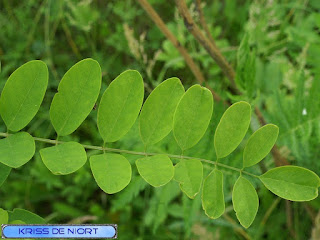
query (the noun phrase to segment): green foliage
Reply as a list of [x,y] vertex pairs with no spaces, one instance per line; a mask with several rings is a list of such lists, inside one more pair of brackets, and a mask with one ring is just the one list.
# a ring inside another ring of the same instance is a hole
[[141,158],[137,160],[136,161],[136,165],[139,173],[143,179],[151,185],[155,187],[159,187],[164,185],[166,184],[173,178],[174,174],[174,168],[170,159],[167,155],[154,155],[156,156]]
[[234,104],[226,110],[221,119],[217,127],[214,137],[214,145],[216,152],[218,158],[222,158],[227,156],[236,149],[244,137],[248,129],[250,123],[251,115],[251,108],[249,104],[245,102],[239,102]]
[[309,201],[316,198],[318,195],[318,189],[320,185],[320,180],[318,176],[313,172],[307,169],[295,166],[284,166],[282,167],[278,167],[270,170],[261,176],[259,178],[268,189],[275,194],[285,199],[293,201]]
[[255,218],[258,210],[259,204],[258,194],[257,193],[255,189],[252,185],[247,179],[242,176],[240,176],[237,180],[234,186],[232,194],[232,199],[234,210],[239,221],[243,227],[247,228],[251,225]]
[[123,156],[119,154],[113,154],[108,153],[104,154],[97,155],[90,157],[90,164],[93,175],[97,183],[102,190],[109,194],[115,193],[120,191],[128,185],[131,180],[132,171],[131,166],[127,159]]
[[9,175],[11,171],[11,168],[6,165],[1,163],[0,166],[0,186],[2,185]]
[[173,117],[176,107],[184,92],[183,86],[178,78],[171,78],[164,81],[158,86],[154,89],[145,102],[141,111],[140,116],[140,120],[139,124],[141,137],[145,145],[153,144],[158,142],[162,139],[169,134],[172,129],[173,121]]
[[118,76],[109,86],[104,93],[101,99],[98,111],[98,126],[100,134],[105,142],[115,142],[125,135],[130,129],[136,120],[140,111],[142,105],[144,94],[144,87],[142,78],[138,71],[128,70]]
[[[9,136],[9,137],[0,140],[0,162],[12,168],[17,168],[23,165],[29,161],[33,156],[35,152],[35,142],[33,138],[29,133],[25,132],[20,132]],[[5,173],[8,170],[4,169]]]
[[274,145],[278,137],[279,128],[276,126],[272,124],[267,124],[259,129],[251,135],[245,147],[243,154],[243,166],[245,167],[249,167],[254,165],[261,161],[270,151]]
[[203,173],[203,167],[201,161],[194,159],[185,160],[181,159],[179,163],[175,165],[175,172],[174,179],[179,182],[179,185],[181,189],[189,198],[193,199],[200,191],[201,185],[202,185]]
[[210,91],[206,88],[202,87],[199,85],[194,85],[188,89],[182,97],[178,105],[174,114],[173,129],[174,136],[182,150],[182,151],[192,147],[202,138],[209,124],[212,115],[213,109],[213,97]]
[[204,181],[202,193],[202,206],[207,216],[213,219],[219,218],[224,212],[225,210],[225,205],[223,187],[223,174],[220,170],[214,169],[205,179]]
[[8,129],[12,131],[18,131],[25,127],[33,118],[35,116],[39,109],[46,91],[48,83],[48,70],[46,64],[41,61],[35,60],[24,64],[12,73],[8,79],[2,91],[0,101],[0,114]]
[[82,145],[76,142],[68,142],[61,144],[46,148],[40,150],[41,157],[43,162],[46,166],[53,174],[60,175],[64,175],[72,173],[76,171],[80,168],[86,163],[87,159],[86,151]]
[[92,59],[85,59],[72,66],[63,77],[59,85],[58,90],[53,99],[50,108],[50,118],[54,128],[59,136],[65,136],[70,134],[76,130],[85,119],[91,111],[99,95],[101,83],[101,71],[99,63]]
[[[33,213],[23,209],[19,209],[17,208],[12,211],[8,211],[9,220],[9,223],[12,223],[14,221],[22,221],[27,224],[44,224],[45,222],[45,220],[39,216]],[[17,223],[15,224],[20,224],[18,223]]]

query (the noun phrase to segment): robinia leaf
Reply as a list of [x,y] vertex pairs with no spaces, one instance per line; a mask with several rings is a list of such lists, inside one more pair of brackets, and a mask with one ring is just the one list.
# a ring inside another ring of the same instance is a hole
[[135,122],[142,105],[144,94],[144,85],[143,80],[139,72],[134,70],[127,70],[122,73],[114,80],[111,83],[102,96],[98,110],[98,115],[97,119],[99,132],[105,142],[114,142],[118,140],[128,132]]
[[0,140],[0,162],[12,168],[17,168],[23,165],[29,161],[33,156],[35,152],[35,143],[33,138],[29,133],[25,132],[20,132],[12,135],[10,135],[6,138]]
[[205,214],[210,218],[214,219],[218,218],[223,214],[225,210],[225,206],[223,188],[223,174],[220,170],[214,169],[205,179],[204,181],[202,193],[202,206],[205,211]]
[[315,199],[318,195],[318,189],[320,185],[320,180],[318,176],[313,172],[307,169],[301,167],[293,166],[283,166],[274,168],[259,177],[265,186],[272,192],[282,198],[293,201],[309,201]]
[[174,174],[174,168],[172,162],[168,156],[163,154],[159,155],[157,155],[150,157],[141,158],[137,160],[136,161],[136,165],[139,173],[144,180],[148,183],[154,187],[159,187],[164,185],[168,183],[173,178]]
[[43,162],[48,169],[54,174],[59,175],[64,175],[72,173],[76,171],[82,167],[86,163],[87,159],[86,151],[82,145],[76,142],[69,142],[63,143],[58,145],[46,148],[40,150],[40,154]]
[[179,163],[175,165],[175,172],[174,179],[180,183],[180,185],[179,183],[181,189],[188,197],[192,199],[199,193],[203,177],[203,167],[201,161],[200,161],[196,159],[189,159],[187,160],[180,160],[180,162]]
[[233,189],[232,198],[233,206],[236,213],[236,215],[240,223],[243,227],[247,228],[251,225],[255,218],[258,210],[259,205],[259,201],[257,193],[255,189],[250,182],[245,178],[241,176],[240,176],[236,182]]
[[179,79],[177,78],[169,78],[163,82],[153,90],[145,102],[142,108],[139,121],[140,125],[140,134],[143,141],[145,145],[153,144],[159,141],[169,134],[172,129],[173,121],[173,116],[177,105],[179,101],[184,93],[184,88]]
[[[11,171],[11,167],[8,167],[7,165],[0,163],[0,186],[2,185],[9,175]],[[1,140],[0,142],[1,144]]]
[[195,145],[202,138],[205,133],[210,121],[212,115],[213,109],[213,97],[211,92],[206,88],[199,85],[195,85],[190,87],[182,97],[179,103],[174,114],[173,127],[173,131],[175,138],[183,151]]
[[[45,222],[45,220],[41,217],[33,213],[23,209],[19,209],[17,208],[12,211],[8,211],[9,217],[9,223],[13,223],[15,221],[21,221],[27,224],[44,224]],[[20,223],[15,223],[18,224]]]
[[275,143],[277,139],[279,131],[279,129],[276,125],[270,124],[268,124],[260,128],[252,134],[247,143],[244,150],[243,157],[243,166],[245,167],[249,167],[254,165],[261,161],[271,150]]
[[216,130],[214,137],[214,144],[216,153],[218,158],[221,158],[225,157],[235,150],[240,143],[243,139],[248,129],[250,123],[251,113],[251,106],[247,102],[241,101],[234,104],[227,109],[221,118]]
[[100,188],[106,193],[111,194],[121,191],[123,189],[130,183],[131,179],[132,171],[131,166],[128,160],[123,156],[119,154],[105,153],[106,154],[95,155],[90,158],[90,164],[93,175],[95,180]]
[[34,61],[30,61],[20,67],[13,72],[8,79],[1,94],[0,103],[0,114],[8,129],[12,131],[18,131],[25,127],[33,118],[38,111],[43,100],[46,90],[48,82],[48,70],[46,65],[43,61],[35,60]]
[[58,87],[58,91],[53,98],[50,108],[50,119],[56,131],[59,136],[65,136],[70,134],[76,130],[90,113],[94,106],[99,94],[101,85],[101,69],[99,63],[92,59],[85,59],[80,61],[71,67],[64,75]]

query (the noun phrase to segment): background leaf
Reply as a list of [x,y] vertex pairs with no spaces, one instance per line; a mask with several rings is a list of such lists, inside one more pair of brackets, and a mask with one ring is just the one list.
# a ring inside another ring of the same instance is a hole
[[13,168],[17,168],[23,165],[29,161],[33,156],[35,152],[35,143],[33,137],[28,133],[24,132],[20,132],[8,136],[7,138],[3,139],[0,140],[0,162],[8,166]]
[[255,218],[258,211],[259,203],[259,199],[257,193],[255,189],[250,182],[245,178],[241,176],[237,179],[237,180],[234,186],[232,194],[232,200],[234,209],[236,213],[236,215],[240,223],[243,227],[247,228],[251,225]]
[[205,179],[204,181],[202,193],[202,206],[204,210],[206,215],[210,218],[214,219],[218,218],[224,213],[225,209],[224,195],[223,188],[223,174],[220,170],[214,169]]
[[46,91],[48,83],[48,70],[46,64],[43,62],[38,60],[34,60],[26,63],[14,71],[9,77],[1,94],[0,103],[0,114],[8,129],[12,131],[18,131],[25,127],[33,118],[35,116],[39,109]]
[[159,187],[164,185],[168,183],[173,178],[174,174],[174,168],[172,162],[168,156],[163,154],[159,155],[157,155],[149,157],[141,158],[137,160],[136,161],[136,165],[139,173],[143,179],[151,185],[155,187]]
[[268,189],[275,194],[282,198],[293,201],[308,201],[313,199],[318,196],[318,189],[320,185],[320,180],[318,176],[313,172],[307,169],[301,167],[293,166],[283,166],[281,167],[273,168],[261,176],[259,178]]
[[174,136],[182,150],[185,150],[195,145],[202,138],[206,131],[210,121],[212,115],[213,109],[213,97],[211,92],[206,88],[199,85],[194,85],[188,89],[179,102],[174,115],[173,130]]
[[114,142],[118,140],[128,132],[136,120],[142,105],[144,94],[144,84],[140,73],[134,70],[127,70],[119,75],[115,80],[113,80],[102,96],[98,112],[98,126],[100,134],[105,142]]
[[40,153],[42,160],[45,165],[53,174],[60,175],[64,175],[72,173],[76,171],[82,167],[86,163],[87,159],[86,151],[82,145],[76,142],[67,142],[65,143],[59,144],[55,146],[50,147],[41,149]]
[[63,77],[59,85],[58,90],[53,99],[50,108],[50,119],[56,131],[59,136],[65,136],[70,134],[78,128],[92,110],[100,92],[101,82],[101,71],[99,63],[92,59],[84,59],[72,66]]
[[201,161],[200,161],[196,159],[189,159],[187,160],[181,159],[179,163],[175,165],[175,172],[174,179],[180,183],[180,185],[179,183],[181,189],[189,198],[193,199],[199,192],[201,187],[203,176],[203,167]]
[[279,128],[275,125],[271,124],[267,124],[259,129],[251,135],[245,147],[243,155],[243,166],[245,167],[249,167],[254,165],[261,161],[271,150],[275,143],[277,139],[279,131]]
[[16,208],[12,211],[8,211],[9,217],[9,221],[11,224],[14,220],[15,221],[19,220],[27,224],[44,224],[45,222],[45,220],[41,217],[29,211],[22,209]]
[[131,166],[127,159],[123,156],[119,154],[106,153],[106,154],[95,155],[90,158],[90,164],[93,175],[95,180],[100,188],[106,193],[111,194],[118,192],[125,188],[129,183],[131,181],[131,177],[132,173]]
[[[4,164],[0,163],[0,187],[3,184],[9,175],[11,171],[11,168]],[[1,140],[0,142],[1,144]]]
[[227,109],[221,118],[216,130],[214,137],[214,144],[216,152],[218,158],[222,158],[225,157],[235,150],[240,143],[244,137],[248,129],[250,123],[251,113],[251,106],[246,102],[242,101],[234,104]]
[[142,108],[139,121],[140,125],[140,131],[141,137],[145,145],[153,144],[159,141],[169,134],[172,129],[173,123],[173,116],[178,103],[182,96],[184,92],[184,88],[179,79],[177,78],[169,78],[156,87],[151,93],[145,102]]

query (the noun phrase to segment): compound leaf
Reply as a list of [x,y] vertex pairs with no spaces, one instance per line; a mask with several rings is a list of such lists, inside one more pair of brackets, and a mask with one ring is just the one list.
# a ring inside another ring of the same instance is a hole
[[141,158],[137,160],[136,161],[136,165],[139,173],[143,179],[151,185],[155,187],[159,187],[164,185],[171,181],[174,175],[174,168],[172,162],[168,156],[167,155],[161,154],[162,155],[157,155],[150,157]]
[[240,176],[236,182],[233,189],[232,198],[233,206],[236,213],[236,215],[240,223],[243,227],[247,228],[251,225],[255,218],[258,210],[259,204],[259,199],[257,193],[255,189],[250,182],[245,178],[241,176]]
[[293,166],[283,166],[274,168],[259,177],[265,186],[272,192],[282,198],[293,201],[309,201],[316,198],[318,195],[318,189],[320,185],[320,180],[318,176],[313,172],[307,169],[301,167]]
[[0,163],[0,186],[2,185],[9,175],[11,171],[11,167],[8,166],[4,164]]
[[30,61],[20,67],[13,72],[8,79],[1,94],[0,103],[0,114],[8,129],[12,131],[18,131],[25,127],[33,118],[38,111],[44,97],[48,82],[48,70],[46,65],[43,61],[35,60],[34,61]]
[[235,150],[240,143],[243,139],[248,129],[250,123],[251,113],[251,106],[247,102],[241,101],[234,104],[227,109],[221,118],[216,130],[214,137],[214,144],[216,153],[218,158],[222,158],[225,157]]
[[249,139],[245,147],[243,155],[243,166],[245,167],[249,167],[254,165],[261,161],[270,151],[274,145],[277,139],[279,131],[279,129],[276,125],[270,124],[268,124],[260,128],[255,132],[252,135]]
[[118,140],[128,132],[136,120],[142,105],[144,94],[144,84],[141,75],[136,70],[127,70],[119,75],[115,80],[113,80],[102,96],[98,112],[98,127],[100,134],[105,142],[114,142]]
[[12,168],[17,168],[23,165],[29,161],[33,156],[35,152],[35,143],[33,138],[29,133],[25,132],[20,132],[12,135],[10,135],[6,138],[0,140],[0,162]]
[[[11,223],[15,221],[21,221],[27,224],[44,224],[45,222],[45,220],[41,217],[33,213],[23,209],[16,208],[12,211],[8,211],[9,218],[8,222]],[[18,224],[20,223],[15,223]]]
[[95,155],[90,158],[90,164],[93,175],[95,180],[100,188],[106,193],[111,194],[118,192],[125,188],[130,182],[132,173],[131,166],[128,160],[124,156],[117,154],[108,153],[106,154]]
[[90,113],[94,106],[99,94],[101,85],[101,71],[99,63],[92,59],[85,59],[78,62],[69,69],[63,77],[58,87],[58,91],[54,97],[50,107],[50,119],[56,131],[59,136],[65,136],[70,134],[76,130]]
[[225,206],[223,188],[223,174],[220,170],[214,169],[206,178],[204,181],[202,193],[202,206],[205,211],[205,214],[210,218],[214,219],[218,218],[223,214],[225,210]]
[[195,145],[202,137],[205,133],[210,121],[212,115],[213,109],[213,97],[211,92],[206,88],[199,85],[195,85],[190,87],[187,91],[182,97],[178,105],[174,114],[173,129],[174,136],[182,150],[185,150]]
[[158,86],[154,89],[145,102],[142,108],[139,121],[140,125],[140,134],[143,141],[145,145],[153,144],[159,141],[169,134],[172,129],[173,121],[173,116],[178,103],[184,93],[184,88],[179,79],[177,78],[169,78],[163,82]]
[[46,148],[40,150],[40,154],[43,162],[48,169],[54,174],[59,175],[64,175],[72,173],[78,170],[84,165],[87,160],[87,156],[84,147],[80,144],[76,142],[69,142],[63,143],[58,145]]
[[200,161],[196,159],[190,159],[186,160],[182,160],[177,164],[175,166],[175,172],[174,179],[180,183],[180,185],[179,183],[181,189],[188,197],[192,199],[199,193],[203,177],[203,167],[201,161]]

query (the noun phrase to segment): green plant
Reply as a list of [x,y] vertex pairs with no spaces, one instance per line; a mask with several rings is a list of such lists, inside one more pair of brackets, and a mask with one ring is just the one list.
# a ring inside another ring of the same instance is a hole
[[[246,134],[251,120],[251,105],[243,101],[237,102],[227,109],[221,118],[214,135],[215,161],[184,156],[184,151],[191,148],[198,143],[207,130],[213,111],[213,97],[211,91],[199,85],[192,86],[185,92],[179,78],[170,78],[159,85],[149,96],[143,106],[144,86],[142,78],[137,71],[128,70],[119,75],[108,87],[101,98],[98,110],[97,125],[104,144],[101,147],[81,144],[77,142],[70,142],[59,141],[59,137],[67,136],[76,130],[86,118],[94,106],[99,94],[101,82],[101,70],[97,61],[90,59],[84,59],[73,66],[64,76],[52,101],[50,109],[50,118],[58,136],[56,140],[33,137],[27,132],[20,132],[32,119],[39,109],[48,83],[48,73],[46,64],[40,61],[31,61],[25,64],[12,73],[3,89],[0,100],[0,114],[8,129],[8,133],[0,133],[5,139],[0,140],[1,183],[5,180],[11,169],[22,166],[32,158],[35,152],[35,140],[56,145],[40,150],[42,161],[53,174],[64,175],[72,173],[80,169],[87,160],[85,148],[103,151],[103,154],[90,156],[90,164],[93,175],[98,185],[104,192],[111,194],[121,191],[130,183],[132,172],[131,164],[121,153],[140,155],[144,157],[136,160],[136,166],[141,177],[152,186],[157,187],[167,184],[173,179],[179,182],[181,190],[192,200],[202,189],[202,205],[208,217],[215,219],[220,217],[225,211],[223,184],[224,175],[220,169],[226,168],[238,173],[239,177],[233,188],[232,200],[237,217],[242,225],[247,228],[251,225],[258,211],[259,202],[257,193],[247,177],[257,178],[272,192],[282,198],[294,201],[308,201],[317,198],[320,179],[315,173],[305,168],[293,166],[283,166],[274,168],[259,176],[243,170],[260,162],[271,150],[278,136],[278,127],[272,124],[265,125],[252,134],[246,144],[243,154],[243,165],[241,169],[220,163],[221,160],[232,153],[242,141]],[[129,131],[138,117],[141,108],[139,125],[141,138],[145,146],[145,152],[139,152],[122,149],[107,148],[106,144],[117,141]],[[164,138],[171,130],[181,150],[181,155],[147,153],[148,147]],[[203,180],[203,164],[215,165],[210,174]],[[174,167],[171,160],[179,161]]]

